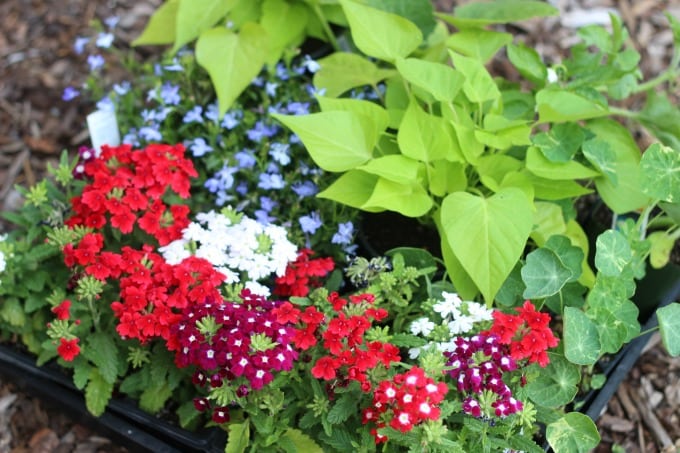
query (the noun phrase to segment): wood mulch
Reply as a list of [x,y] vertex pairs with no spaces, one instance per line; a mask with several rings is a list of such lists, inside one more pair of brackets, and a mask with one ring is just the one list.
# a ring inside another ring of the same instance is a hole
[[[73,45],[75,37],[86,34],[91,21],[116,15],[122,18],[116,30],[116,42],[131,42],[161,0],[3,0],[0,4],[0,210],[15,210],[22,202],[14,184],[30,185],[44,177],[47,164],[56,162],[63,148],[72,151],[89,142],[84,118],[94,107],[78,99],[67,103],[60,98],[65,86],[82,84],[87,73],[86,56],[74,54]],[[614,443],[627,452],[673,452],[680,446],[680,359],[667,356],[654,336],[650,345],[622,385],[598,423],[603,441],[597,452],[610,451]],[[672,38],[662,11],[668,11],[680,20],[680,0],[551,0],[564,13],[559,17],[518,24],[512,31],[538,50],[547,61],[563,54],[575,41],[575,26],[601,21],[609,10],[618,13],[630,30],[632,42],[642,54],[644,74],[648,77],[654,75],[668,63]],[[27,395],[14,384],[0,379],[0,452],[121,452],[125,450],[45,402]],[[450,11],[456,2],[452,0],[436,0],[439,10]],[[493,63],[494,71],[511,71],[501,57]],[[640,130],[638,138],[643,146],[650,139]]]

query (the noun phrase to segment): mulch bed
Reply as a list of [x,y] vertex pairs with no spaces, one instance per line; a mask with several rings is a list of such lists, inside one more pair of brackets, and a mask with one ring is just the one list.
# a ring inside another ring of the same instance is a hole
[[[137,1],[133,0],[5,0],[0,3],[0,210],[14,210],[22,203],[14,184],[27,186],[43,178],[48,163],[55,164],[62,150],[76,151],[77,147],[89,143],[84,118],[94,107],[78,99],[67,103],[61,100],[62,90],[69,85],[79,86],[88,72],[85,57],[76,55],[72,48],[75,37],[88,33],[90,21],[117,15],[121,20],[116,30],[117,42],[130,42],[138,33],[160,0]],[[613,443],[619,445],[627,452],[673,452],[680,446],[680,359],[667,356],[655,338],[623,384],[598,423],[604,441],[597,452],[611,451]],[[575,42],[575,24],[601,17],[609,9],[617,11],[630,31],[632,42],[642,54],[644,72],[647,77],[658,72],[669,60],[672,37],[662,13],[666,10],[680,19],[680,0],[552,0],[565,13],[559,18],[532,21],[515,26],[511,31],[536,48],[549,62]],[[44,402],[23,393],[10,382],[0,382],[0,452],[120,452],[125,451]],[[501,57],[493,62],[494,71],[512,71]],[[449,12],[456,2],[452,0],[437,0],[440,10]],[[635,132],[643,148],[650,138],[642,131]]]

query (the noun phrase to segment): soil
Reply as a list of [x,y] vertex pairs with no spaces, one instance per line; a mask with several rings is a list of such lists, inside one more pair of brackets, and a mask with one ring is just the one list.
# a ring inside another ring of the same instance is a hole
[[[75,152],[76,148],[89,142],[84,118],[94,107],[79,99],[66,103],[61,98],[64,87],[81,85],[87,74],[85,56],[76,54],[73,49],[74,38],[88,33],[92,21],[117,16],[121,19],[116,29],[116,43],[130,43],[137,35],[160,0],[3,0],[0,4],[0,210],[14,210],[20,203],[20,198],[13,185],[30,185],[44,177],[46,166],[57,161],[59,153],[64,149]],[[680,446],[680,359],[669,357],[660,346],[658,336],[653,336],[647,349],[622,385],[598,423],[603,440],[598,452],[610,451],[615,443],[627,452],[672,452]],[[551,0],[563,13],[560,17],[531,21],[514,26],[511,31],[537,50],[548,61],[562,55],[575,40],[575,23],[602,18],[603,7],[616,11],[630,30],[632,42],[642,55],[642,67],[646,78],[655,74],[669,62],[672,36],[662,12],[667,11],[680,18],[680,0]],[[126,450],[45,402],[28,395],[11,382],[0,379],[0,452],[122,452]],[[511,76],[513,71],[502,57],[492,62],[494,72]],[[438,10],[449,12],[457,2],[451,0],[436,0]],[[651,139],[643,130],[633,130],[644,149]],[[413,235],[424,235],[423,230],[416,226]],[[641,99],[631,99],[633,105]]]

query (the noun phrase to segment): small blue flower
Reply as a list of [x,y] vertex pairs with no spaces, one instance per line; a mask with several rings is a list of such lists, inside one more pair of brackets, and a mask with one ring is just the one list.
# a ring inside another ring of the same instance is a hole
[[306,181],[302,182],[298,182],[293,184],[292,189],[298,196],[300,198],[308,197],[314,195],[318,192],[318,188],[314,182],[310,181]]
[[131,84],[127,81],[124,81],[119,84],[114,84],[113,87],[114,92],[120,96],[123,96],[129,92],[131,88]]
[[241,168],[252,169],[256,164],[256,159],[252,151],[253,150],[245,149],[244,150],[237,152],[234,156],[237,162],[238,167]]
[[226,112],[224,116],[220,125],[224,128],[231,130],[238,126],[239,121],[242,117],[242,111],[229,111],[231,112]]
[[205,181],[204,186],[210,193],[215,193],[219,191],[220,190],[224,190],[222,181],[218,178],[214,177],[210,178]]
[[278,63],[276,66],[276,75],[281,81],[285,81],[289,79],[289,71],[287,67],[282,63]]
[[217,197],[215,202],[218,206],[222,206],[226,203],[231,201],[235,198],[233,196],[229,195],[224,191],[220,191],[219,193],[218,191]]
[[296,135],[298,134],[291,134],[289,138],[289,142],[292,144],[300,144],[301,142],[300,138]]
[[158,124],[153,124],[148,126],[144,126],[139,129],[138,136],[142,139],[148,142],[158,142],[162,141],[162,135],[158,128]]
[[96,103],[96,106],[98,110],[107,111],[115,111],[115,105],[111,98],[108,96],[106,96]]
[[267,94],[271,97],[275,97],[276,95],[276,90],[278,86],[278,84],[274,82],[267,82],[265,86],[265,90]]
[[168,115],[172,110],[171,108],[165,107],[159,107],[159,108],[155,110],[154,114],[156,121],[161,122],[162,122],[166,119]]
[[260,205],[263,210],[267,212],[271,212],[271,210],[275,208],[278,204],[276,201],[269,197],[265,196],[261,196],[259,200],[260,200]]
[[120,20],[120,18],[116,16],[112,16],[105,19],[104,22],[109,29],[113,29],[116,27]]
[[238,194],[242,195],[246,195],[248,192],[248,186],[246,182],[245,181],[241,181],[235,188],[235,190]]
[[282,176],[279,174],[261,173],[259,176],[259,181],[257,187],[266,190],[277,190],[281,189],[285,187],[285,182]]
[[278,165],[274,162],[269,162],[267,165],[266,170],[264,170],[268,173],[278,173],[279,171],[280,170]]
[[222,184],[222,189],[231,189],[234,183],[234,174],[240,170],[236,167],[231,167],[225,164],[215,175],[216,179],[218,177]]
[[318,212],[314,211],[308,215],[300,217],[299,221],[302,231],[306,233],[313,234],[317,231],[318,228],[322,226],[322,222]]
[[218,122],[219,116],[219,111],[218,107],[216,103],[212,103],[206,106],[206,108],[205,115],[204,113],[205,118],[216,123]]
[[290,163],[291,159],[289,153],[290,144],[279,143],[277,142],[271,144],[269,154],[275,161],[284,166]]
[[89,43],[90,39],[89,37],[76,37],[75,41],[74,42],[73,48],[76,54],[81,55],[84,51],[85,46]]
[[180,72],[184,70],[184,69],[179,62],[179,60],[175,57],[174,57],[170,65],[164,66],[163,67],[164,71],[175,72]]
[[156,118],[156,113],[154,110],[144,109],[141,113],[142,119],[144,123],[151,122],[153,122]]
[[305,87],[306,92],[307,91],[308,95],[314,97],[318,95],[319,96],[324,96],[326,92],[326,88],[317,89],[311,84],[307,84]]
[[207,144],[206,139],[199,137],[192,140],[190,146],[189,146],[193,156],[196,157],[201,157],[208,153],[212,152],[213,148]]
[[79,96],[80,92],[76,89],[71,86],[67,86],[64,90],[62,95],[62,99],[67,102],[72,100]]
[[309,55],[305,55],[304,60],[302,64],[306,69],[309,72],[313,74],[317,72],[317,71],[321,69],[321,65],[316,61],[312,59]]
[[264,210],[261,209],[254,211],[255,219],[259,224],[267,225],[271,223],[276,220],[276,218],[272,216],[270,216],[268,212]]
[[111,33],[107,33],[103,32],[98,34],[96,41],[96,46],[100,48],[109,48],[112,44],[114,40],[114,35]]
[[136,128],[131,128],[124,136],[121,141],[125,144],[129,144],[136,147],[140,146],[140,144],[139,140],[137,136],[137,132]]
[[183,119],[183,123],[190,123],[194,122],[203,123],[204,121],[202,115],[203,109],[201,105],[196,105],[190,110],[186,113]]
[[257,87],[261,87],[263,86],[265,82],[263,78],[261,76],[257,76],[259,77],[255,77],[252,81],[251,84]]
[[310,103],[304,102],[290,102],[286,107],[288,112],[295,115],[305,115],[310,113]]
[[247,135],[250,140],[259,143],[266,137],[271,137],[277,133],[279,129],[278,126],[274,125],[269,126],[262,121],[257,121],[254,127],[246,132]]
[[161,87],[160,96],[163,103],[167,105],[178,105],[181,99],[179,93],[179,86],[167,82]]
[[332,237],[331,242],[335,244],[351,244],[353,235],[354,227],[351,221],[346,221],[348,222],[338,224],[338,232]]
[[94,55],[89,55],[87,58],[87,62],[90,68],[90,71],[94,71],[104,66],[105,61],[103,57],[104,56],[102,56],[98,54],[92,54]]

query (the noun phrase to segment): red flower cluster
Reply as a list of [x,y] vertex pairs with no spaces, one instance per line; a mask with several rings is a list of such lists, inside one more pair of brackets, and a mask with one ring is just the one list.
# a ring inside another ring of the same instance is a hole
[[549,360],[546,349],[558,346],[559,341],[554,335],[549,326],[550,318],[549,314],[536,311],[534,305],[527,299],[522,307],[516,308],[518,315],[505,314],[496,310],[493,314],[494,322],[489,332],[498,337],[501,344],[510,345],[510,353],[512,358],[516,360],[527,358],[529,362],[537,363],[542,367],[548,366]]
[[184,158],[184,147],[180,144],[173,146],[161,144],[153,144],[142,150],[133,150],[128,144],[117,147],[102,146],[102,155],[85,163],[84,173],[92,180],[83,190],[82,194],[71,199],[74,215],[65,222],[70,226],[83,225],[98,230],[107,224],[107,216],[109,224],[123,233],[131,233],[136,223],[144,231],[156,237],[160,245],[165,245],[181,236],[181,232],[189,223],[188,217],[189,208],[184,205],[174,205],[169,207],[160,199],[166,192],[168,187],[182,198],[189,198],[190,177],[196,177],[197,173],[190,160]]
[[70,267],[81,266],[86,274],[100,280],[119,279],[120,301],[116,301],[111,304],[114,314],[120,320],[116,330],[124,338],[136,338],[144,342],[154,337],[169,338],[169,327],[179,320],[181,310],[191,303],[201,303],[207,298],[214,300],[221,300],[221,296],[217,288],[225,279],[224,275],[214,269],[208,261],[192,256],[175,265],[170,265],[148,245],[143,246],[142,250],[136,250],[130,247],[123,247],[120,253],[103,251],[103,236],[99,233],[87,233],[75,247],[68,243],[63,250],[65,264]]
[[307,307],[303,313],[288,302],[273,311],[279,322],[290,322],[301,321],[301,327],[297,329],[292,340],[296,347],[305,350],[316,344],[318,339],[322,340],[323,347],[329,354],[318,358],[311,370],[313,376],[318,379],[330,380],[341,379],[341,385],[353,380],[359,382],[363,391],[368,392],[372,387],[366,372],[379,364],[389,369],[391,363],[400,361],[399,351],[397,347],[391,344],[378,341],[369,342],[364,340],[364,334],[371,326],[372,320],[379,321],[387,317],[387,310],[373,307],[374,296],[370,294],[355,295],[349,297],[350,308],[347,301],[334,292],[328,298],[337,315],[325,323],[326,328],[321,333],[319,326],[324,322],[325,316],[314,307]]
[[53,307],[51,311],[55,314],[58,320],[68,320],[70,317],[70,313],[71,301],[67,299],[58,305]]
[[373,407],[364,409],[362,423],[376,423],[376,428],[370,430],[375,439],[376,444],[387,441],[387,436],[378,433],[378,429],[387,425],[402,432],[408,432],[416,425],[426,420],[435,420],[439,418],[440,412],[438,405],[444,398],[448,390],[447,384],[441,382],[437,383],[425,374],[424,370],[414,365],[408,372],[396,375],[391,379],[380,382],[373,395]]
[[284,297],[290,296],[301,297],[307,296],[312,288],[320,287],[322,283],[320,279],[324,277],[335,268],[332,258],[328,258],[309,259],[314,252],[309,249],[302,249],[299,253],[297,259],[293,262],[288,264],[284,275],[276,278],[273,294]]

